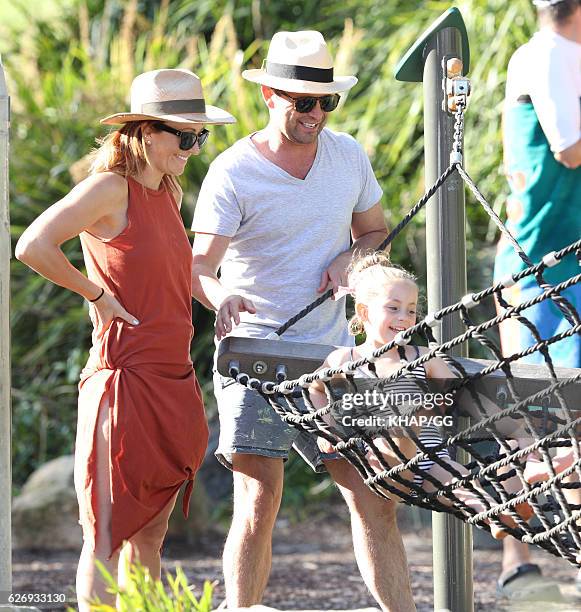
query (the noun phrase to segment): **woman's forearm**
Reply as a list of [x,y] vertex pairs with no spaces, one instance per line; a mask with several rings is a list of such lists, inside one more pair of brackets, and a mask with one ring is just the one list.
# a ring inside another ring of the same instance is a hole
[[91,281],[71,264],[65,256],[59,246],[40,240],[27,240],[25,234],[16,245],[15,256],[22,262],[52,282],[77,293],[87,300],[92,300],[99,296],[101,288]]

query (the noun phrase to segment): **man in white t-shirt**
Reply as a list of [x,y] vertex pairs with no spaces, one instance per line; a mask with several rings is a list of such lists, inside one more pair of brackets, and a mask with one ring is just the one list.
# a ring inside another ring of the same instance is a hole
[[[216,336],[218,340],[229,334],[262,339],[330,287],[347,286],[346,271],[355,250],[375,248],[386,238],[387,230],[380,202],[382,194],[366,154],[351,136],[324,128],[328,113],[336,109],[341,93],[355,85],[357,78],[334,76],[332,59],[320,32],[279,32],[273,37],[263,69],[244,71],[243,77],[259,85],[270,116],[269,125],[234,144],[212,163],[201,189],[194,216],[194,297],[216,312]],[[383,610],[414,611],[406,558],[395,517],[395,505],[374,495],[351,465],[334,455],[321,455],[313,439],[284,424],[259,394],[215,373],[214,385],[220,419],[220,439],[216,455],[234,474],[234,515],[224,552],[224,573],[228,609],[260,603],[270,574],[273,526],[279,509],[283,485],[283,465],[292,444],[316,470],[325,465],[341,491],[350,510],[356,558],[364,580]],[[348,337],[344,300],[328,300],[285,332],[284,340],[346,346],[353,341]]]
[[[508,68],[503,123],[505,165],[511,192],[507,205],[507,225],[532,261],[537,262],[548,252],[561,249],[581,237],[581,0],[533,0],[539,11],[540,30],[512,56]],[[502,573],[498,583],[499,593],[511,598],[543,599],[560,597],[557,585],[540,575],[540,568],[531,562],[528,545],[508,536],[503,542],[504,549]],[[567,330],[571,326],[550,299],[524,311],[525,316],[533,323],[543,338],[549,338]],[[534,337],[526,327],[514,321],[506,321],[500,328],[502,346],[507,355],[527,348],[535,343]],[[574,335],[552,345],[549,350],[554,366],[581,367],[581,336]],[[495,281],[526,267],[507,240],[500,239],[495,264]],[[511,305],[532,300],[543,291],[532,278],[519,283],[502,294]],[[565,281],[579,272],[578,262],[573,254],[566,257],[559,266],[544,271],[545,280],[553,285]],[[581,312],[581,285],[574,285],[561,294]],[[530,363],[544,363],[544,357],[537,351],[525,360]],[[578,494],[569,489],[568,496],[578,496],[569,502],[579,503]]]

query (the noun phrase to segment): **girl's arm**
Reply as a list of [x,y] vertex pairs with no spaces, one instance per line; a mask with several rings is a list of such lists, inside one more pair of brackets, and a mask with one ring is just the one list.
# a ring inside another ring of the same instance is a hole
[[[449,367],[444,360],[438,357],[434,357],[425,364],[426,373],[429,378],[442,379],[457,378],[457,376]],[[425,347],[419,347],[421,357],[430,351]]]
[[[322,365],[317,371],[318,371],[328,368],[336,368],[349,360],[350,354],[350,349],[347,347],[342,347],[331,352]],[[321,381],[318,380],[310,384],[309,391],[310,397],[316,409],[326,406],[328,402],[325,392],[324,385]],[[340,378],[342,376],[336,376],[336,378]]]
[[[334,368],[338,367],[349,360],[350,352],[350,348],[340,348],[330,353],[318,371],[329,367]],[[309,388],[309,395],[314,407],[317,409],[325,407],[328,402],[323,383],[320,381],[314,381]],[[333,448],[329,442],[323,438],[319,437],[318,442],[319,449],[323,452],[332,452]],[[333,417],[329,414],[324,417],[324,421],[329,425],[333,424]],[[341,378],[340,375],[335,378]]]

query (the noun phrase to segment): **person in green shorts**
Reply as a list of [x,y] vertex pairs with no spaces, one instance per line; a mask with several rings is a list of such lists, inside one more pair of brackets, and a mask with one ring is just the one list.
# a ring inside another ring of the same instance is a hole
[[[533,0],[538,10],[540,30],[512,56],[508,67],[503,127],[505,165],[511,194],[506,205],[507,226],[531,260],[537,264],[547,252],[560,249],[581,238],[581,0]],[[509,537],[503,541],[504,549],[502,571],[498,584],[499,593],[510,598],[537,598],[541,595],[559,597],[559,588],[541,577],[538,565],[531,563],[528,545]],[[552,300],[545,300],[539,304],[524,310],[523,315],[534,324],[544,340],[570,328],[570,324]],[[516,321],[510,320],[501,325],[500,334],[503,353],[509,355],[523,350],[535,343],[531,331]],[[551,345],[549,352],[555,366],[581,368],[581,336],[577,334]],[[495,282],[526,267],[508,240],[500,239],[494,269]],[[518,304],[533,298],[543,292],[533,277],[528,278],[502,293],[509,304]],[[553,286],[581,272],[576,256],[572,253],[557,266],[546,270],[543,277]],[[581,313],[581,287],[578,283],[561,294]],[[522,360],[528,363],[544,363],[544,356],[538,351]]]

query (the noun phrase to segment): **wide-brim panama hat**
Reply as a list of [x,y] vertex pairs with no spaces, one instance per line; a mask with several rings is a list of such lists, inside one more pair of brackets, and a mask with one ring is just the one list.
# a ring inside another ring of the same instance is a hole
[[155,120],[188,124],[198,123],[213,124],[226,124],[235,123],[236,119],[229,113],[219,108],[206,104],[203,93],[202,85],[198,76],[186,69],[160,69],[139,74],[132,82],[130,111],[111,115],[101,119],[100,123],[110,125],[124,124],[132,121]]
[[357,82],[357,78],[353,76],[334,76],[333,61],[322,34],[317,31],[309,31],[289,32],[283,31],[275,34],[271,41],[266,59],[263,63],[262,68],[242,71],[242,76],[247,80],[273,88],[296,93],[326,94],[343,92],[353,87]]
[[537,7],[540,8],[547,8],[563,2],[565,0],[533,0],[533,4]]

